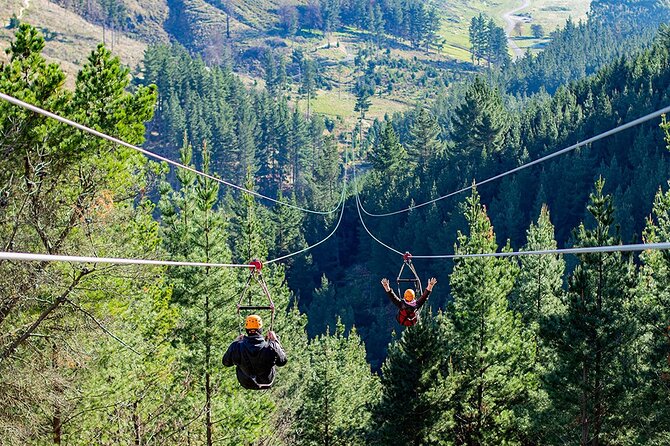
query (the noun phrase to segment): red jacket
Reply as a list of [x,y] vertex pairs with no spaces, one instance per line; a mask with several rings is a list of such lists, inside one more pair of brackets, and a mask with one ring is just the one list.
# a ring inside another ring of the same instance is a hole
[[427,288],[423,293],[418,300],[414,300],[409,302],[399,298],[391,288],[387,293],[388,296],[391,301],[399,310],[396,318],[399,323],[404,326],[414,326],[418,320],[418,311],[426,302],[431,292]]

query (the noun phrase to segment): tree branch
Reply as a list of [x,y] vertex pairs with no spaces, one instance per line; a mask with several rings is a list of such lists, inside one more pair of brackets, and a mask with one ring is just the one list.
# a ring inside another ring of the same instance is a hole
[[43,311],[35,322],[21,335],[6,348],[0,355],[0,364],[12,354],[20,344],[24,342],[54,310],[61,306],[67,299],[67,297],[77,286],[83,277],[93,272],[95,270],[82,269],[65,291],[48,307]]
[[118,337],[109,330],[100,322],[89,312],[81,307],[70,300],[66,298],[65,301],[72,305],[76,309],[80,311],[90,318],[100,329],[112,338],[128,349],[139,356],[141,356],[141,354]]

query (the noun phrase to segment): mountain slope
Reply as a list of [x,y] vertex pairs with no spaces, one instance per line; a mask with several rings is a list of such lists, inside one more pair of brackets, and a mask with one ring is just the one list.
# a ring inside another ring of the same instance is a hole
[[[67,82],[71,85],[74,81],[74,77],[90,52],[96,47],[99,42],[106,41],[108,45],[124,64],[131,67],[138,67],[143,57],[146,43],[119,33],[111,33],[108,29],[104,30],[102,26],[96,25],[86,20],[79,15],[47,0],[28,0],[28,6],[23,12],[21,20],[32,24],[41,29],[47,41],[44,53],[48,59],[59,62],[68,76]],[[5,26],[13,15],[17,16],[24,7],[24,0],[0,0],[0,20]],[[7,48],[14,35],[14,30],[3,26],[0,30],[0,46]],[[0,60],[7,61],[7,56],[3,50],[0,54]]]

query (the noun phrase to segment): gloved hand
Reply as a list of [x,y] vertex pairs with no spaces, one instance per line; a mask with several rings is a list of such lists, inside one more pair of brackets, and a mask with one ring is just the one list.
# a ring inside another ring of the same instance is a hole
[[279,343],[279,339],[275,332],[273,331],[269,331],[267,334],[267,340],[270,341],[275,341]]

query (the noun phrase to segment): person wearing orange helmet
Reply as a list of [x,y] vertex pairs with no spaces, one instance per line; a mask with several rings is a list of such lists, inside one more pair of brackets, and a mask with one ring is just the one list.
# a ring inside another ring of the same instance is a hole
[[280,344],[279,339],[273,331],[269,331],[265,338],[262,334],[262,319],[257,315],[248,315],[245,320],[245,327],[246,335],[240,335],[229,347],[223,357],[223,365],[227,367],[236,366],[236,375],[239,382],[244,388],[252,390],[259,390],[271,387],[274,381],[276,370],[276,366],[281,367],[287,363],[287,357]]
[[413,289],[406,289],[403,295],[403,299],[400,299],[391,288],[388,279],[384,278],[381,283],[388,296],[391,301],[399,310],[396,319],[401,325],[409,327],[415,325],[419,319],[418,314],[419,309],[425,304],[434,286],[438,282],[434,277],[429,280],[426,288],[420,297],[417,300]]

